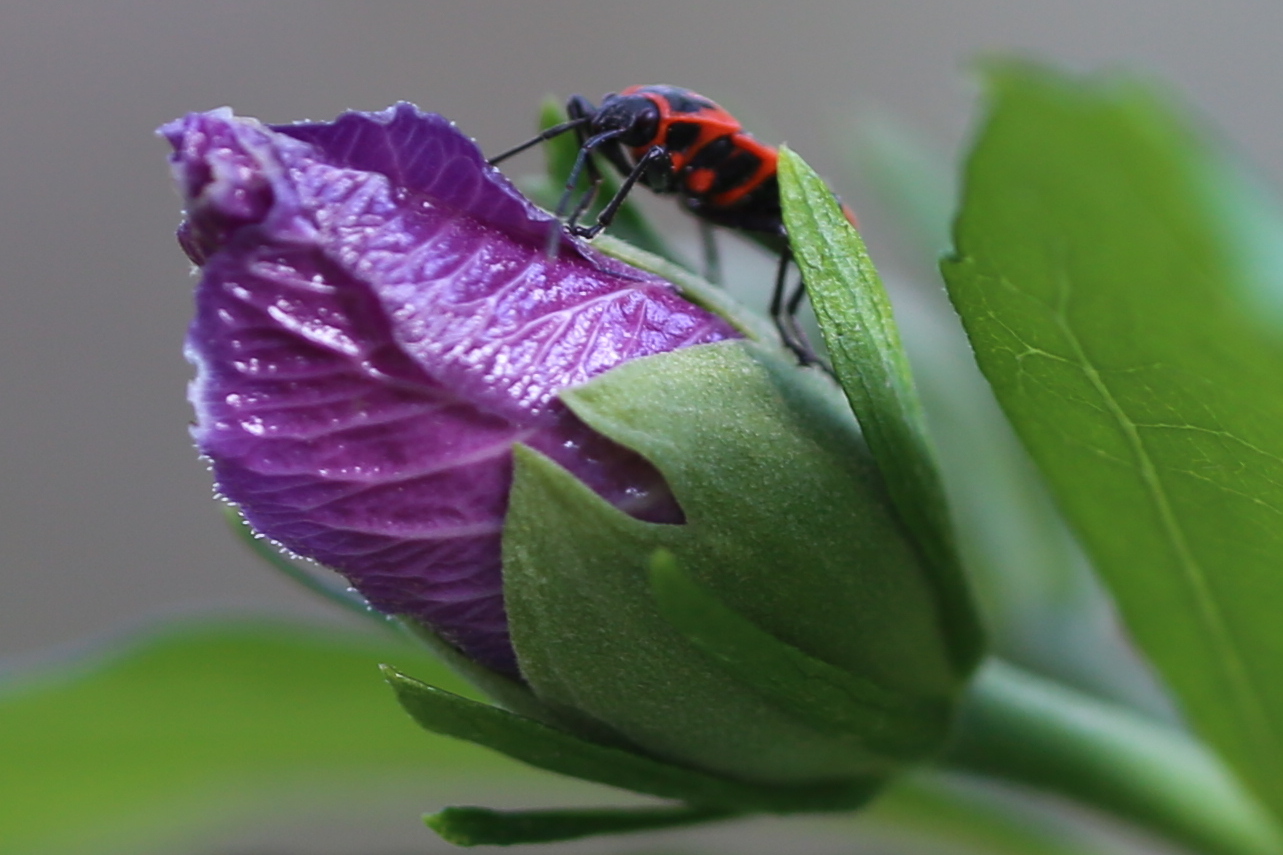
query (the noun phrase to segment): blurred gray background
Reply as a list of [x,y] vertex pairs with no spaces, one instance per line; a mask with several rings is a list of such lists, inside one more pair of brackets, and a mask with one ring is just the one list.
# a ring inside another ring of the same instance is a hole
[[[1279,2],[1197,2],[1193,0],[1021,0],[790,2],[495,2],[358,3],[160,1],[4,3],[0,10],[0,403],[0,519],[6,564],[0,574],[0,668],[62,651],[159,617],[231,609],[322,615],[328,610],[256,564],[229,535],[210,497],[209,478],[188,441],[181,344],[190,303],[189,265],[171,237],[180,211],[153,127],[182,113],[224,105],[274,122],[329,118],[345,108],[378,109],[403,98],[451,117],[489,151],[500,151],[530,135],[539,101],[548,93],[599,95],[631,84],[663,82],[687,86],[726,104],[769,143],[786,140],[832,177],[858,211],[863,193],[849,171],[848,131],[864,116],[891,114],[951,158],[965,139],[976,101],[967,63],[986,52],[1018,50],[1076,67],[1125,66],[1153,72],[1183,92],[1272,181],[1283,177],[1283,86],[1279,86],[1283,7]],[[887,236],[866,216],[875,259]],[[537,167],[532,155],[516,169]]]

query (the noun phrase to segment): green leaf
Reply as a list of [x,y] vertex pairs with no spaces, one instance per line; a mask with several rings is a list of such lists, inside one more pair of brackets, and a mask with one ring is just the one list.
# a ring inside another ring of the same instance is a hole
[[405,709],[426,730],[481,745],[538,768],[615,787],[699,805],[739,810],[780,811],[839,809],[850,806],[851,788],[845,785],[797,787],[767,787],[736,782],[654,760],[630,748],[594,743],[528,718],[427,685],[387,667],[383,673]]
[[957,554],[943,490],[921,408],[886,293],[858,233],[850,226],[830,188],[795,154],[785,146],[780,151],[779,175],[784,218],[793,252],[804,279],[834,369],[880,469],[899,514],[925,556],[933,577],[941,620],[958,674],[969,674],[983,654],[983,635]]
[[938,749],[948,725],[948,710],[943,704],[921,703],[832,666],[774,638],[722,604],[682,571],[673,554],[661,549],[650,558],[650,583],[662,615],[739,682],[751,687],[769,701],[818,728],[851,737],[880,754],[899,760],[917,759]]
[[[935,447],[963,563],[968,572],[994,655],[1065,683],[1173,722],[1177,717],[1171,702],[1125,635],[1113,603],[1094,572],[976,364],[969,343],[940,280],[939,257],[949,243],[957,190],[945,153],[932,150],[901,124],[885,117],[858,128],[854,158],[862,179],[873,191],[875,206],[860,215],[895,237],[896,263],[909,274],[892,283],[891,296]],[[1240,204],[1233,206],[1254,223],[1278,222]],[[1283,274],[1282,247],[1271,246],[1274,269]]]
[[[5,683],[0,698],[0,851],[7,853],[137,853],[157,847],[169,851],[199,831],[205,848],[223,829],[327,805],[358,815],[384,803],[429,805],[479,789],[479,783],[499,777],[532,793],[547,790],[547,778],[464,743],[426,736],[389,700],[376,663],[394,662],[461,692],[468,689],[436,661],[391,638],[343,629],[249,620],[162,628],[114,644],[111,651]],[[583,789],[564,788],[573,796],[583,797]]]
[[426,817],[426,823],[446,841],[461,846],[526,844],[564,841],[597,835],[614,834],[679,827],[730,818],[737,815],[734,811],[684,807],[519,811],[499,811],[474,807],[452,807]]
[[955,229],[956,255],[943,269],[983,371],[1111,588],[1132,634],[1175,692],[1188,720],[1279,815],[1283,813],[1283,635],[1277,628],[1283,600],[1283,356],[1273,316],[1261,305],[1258,259],[1245,257],[1221,188],[1226,164],[1153,90],[1126,79],[1075,80],[1032,66],[1010,64],[990,71],[991,113],[967,165],[965,202]]

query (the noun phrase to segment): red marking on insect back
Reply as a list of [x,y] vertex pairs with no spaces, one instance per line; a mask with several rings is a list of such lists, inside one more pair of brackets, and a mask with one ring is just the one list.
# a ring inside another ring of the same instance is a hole
[[706,193],[711,187],[716,177],[716,173],[708,167],[692,171],[687,177],[686,183],[689,190],[694,193],[701,194]]
[[736,142],[738,151],[751,154],[760,161],[754,173],[735,186],[711,198],[711,203],[716,207],[731,208],[777,175],[778,153],[776,148],[762,143],[746,133],[737,135]]

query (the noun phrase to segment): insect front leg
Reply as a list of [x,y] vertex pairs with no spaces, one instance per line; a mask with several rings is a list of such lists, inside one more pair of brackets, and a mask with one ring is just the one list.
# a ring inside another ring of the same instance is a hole
[[[619,129],[612,129],[588,138],[581,146],[566,182],[563,193],[559,200],[553,215],[559,220],[563,217],[582,173],[587,168],[593,184],[589,191],[589,202],[602,178],[592,158],[594,150],[599,146],[612,140],[624,132]],[[547,251],[549,256],[555,256],[558,239],[562,226],[555,224],[550,231]],[[572,234],[581,235],[583,228],[573,224],[573,219],[566,226]],[[575,211],[577,217],[587,206],[582,203]]]
[[709,282],[716,285],[722,285],[722,274],[719,249],[713,225],[706,220],[700,218],[699,222],[704,264],[704,278]]
[[781,253],[770,304],[770,315],[784,346],[794,354],[803,366],[816,365],[831,375],[833,370],[817,355],[800,325],[797,316],[802,301],[806,294],[804,281],[800,280],[786,301],[788,268],[793,258],[792,251],[786,247]]
[[611,223],[634,185],[650,169],[656,168],[666,163],[671,166],[671,159],[666,151],[660,147],[652,147],[640,158],[623,181],[615,194],[599,215],[595,224],[590,227],[574,226],[571,231],[579,237],[592,238]]

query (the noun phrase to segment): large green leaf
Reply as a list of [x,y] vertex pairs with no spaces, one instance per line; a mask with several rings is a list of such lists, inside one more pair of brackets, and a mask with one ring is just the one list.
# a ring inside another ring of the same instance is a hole
[[392,662],[457,691],[469,691],[437,662],[408,645],[348,630],[249,621],[172,628],[150,633],[115,648],[114,653],[8,683],[0,697],[0,849],[3,853],[136,853],[192,832],[275,815],[317,802],[359,812],[386,798],[431,809],[449,798],[476,794],[485,781],[525,780],[528,792],[556,780],[464,743],[425,734],[397,708],[377,670],[378,662]]
[[862,220],[894,235],[887,285],[934,443],[963,562],[967,569],[994,655],[1078,688],[1125,703],[1171,723],[1176,717],[1171,702],[1122,630],[1116,609],[1053,501],[1041,476],[999,407],[975,360],[957,315],[940,284],[939,257],[949,244],[958,183],[943,152],[933,150],[897,121],[884,117],[863,123],[857,132],[853,158],[861,178],[873,192],[872,205],[861,210]]
[[1118,600],[1130,631],[1174,690],[1188,719],[1278,814],[1283,810],[1283,635],[1278,624],[1283,602],[1283,357],[1265,296],[1273,293],[1259,277],[1261,258],[1239,251],[1248,243],[1234,228],[1224,162],[1153,90],[1124,79],[1075,80],[1015,63],[991,71],[992,109],[967,167],[964,205],[955,229],[956,255],[943,268],[985,375]]

